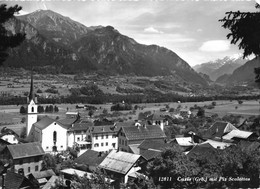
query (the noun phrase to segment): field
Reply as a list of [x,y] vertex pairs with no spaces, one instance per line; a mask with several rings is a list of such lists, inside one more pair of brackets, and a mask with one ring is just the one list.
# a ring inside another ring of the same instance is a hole
[[[235,101],[216,101],[216,105],[214,109],[206,109],[205,111],[206,115],[218,114],[221,117],[228,114],[239,115],[244,117],[257,116],[260,114],[260,106],[259,101],[243,101],[242,105]],[[171,108],[177,109],[176,108],[181,105],[182,108],[187,108],[194,107],[195,103],[198,106],[210,105],[213,101],[209,101],[205,102],[201,102],[175,103],[156,103],[136,104],[144,109],[137,109],[134,115],[129,111],[122,111],[122,115],[120,117],[126,120],[136,120],[140,112],[151,111],[152,113],[159,112],[161,107],[162,108],[167,105]],[[21,128],[25,126],[25,123],[21,123],[22,119],[23,119],[27,116],[19,113],[20,106],[12,105],[7,105],[5,106],[1,106],[0,111],[0,125],[1,123],[0,129],[5,126],[14,129],[18,134]],[[76,104],[58,104],[59,109],[58,113],[45,114],[45,113],[38,115],[41,117],[46,115],[51,117],[56,120],[57,116],[61,119],[66,117],[65,113],[68,111],[78,111],[83,118],[89,117],[88,115],[88,111],[83,109],[76,109]],[[93,105],[97,107],[97,111],[95,111],[93,117],[97,116],[102,113],[104,109],[108,109],[108,113],[112,113],[110,110],[111,104],[104,104],[100,105]]]

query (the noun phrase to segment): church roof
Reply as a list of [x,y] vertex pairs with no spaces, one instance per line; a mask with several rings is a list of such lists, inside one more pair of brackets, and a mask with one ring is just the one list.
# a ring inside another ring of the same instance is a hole
[[60,126],[66,129],[67,129],[71,126],[70,124],[66,125],[62,123],[59,121],[53,119],[47,116],[46,116],[39,121],[33,124],[34,126],[42,130],[49,126],[50,125],[54,122],[58,123]]
[[17,159],[26,157],[30,157],[35,156],[44,155],[45,153],[41,146],[39,142],[31,142],[33,143],[28,143],[12,145],[7,145],[7,147],[13,159]]

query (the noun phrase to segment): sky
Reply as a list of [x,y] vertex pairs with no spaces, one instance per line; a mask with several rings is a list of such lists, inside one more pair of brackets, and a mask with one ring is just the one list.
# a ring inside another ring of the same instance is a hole
[[217,20],[224,18],[225,12],[232,11],[240,11],[251,12],[256,11],[255,6],[256,0],[49,0],[35,1],[17,0],[15,1],[0,1],[10,6],[17,4],[23,8],[20,14],[26,14],[40,9],[47,10],[51,10],[68,17],[87,26],[112,26],[122,34],[132,38],[139,43],[149,45],[153,44],[161,46],[171,50],[177,54],[189,64],[192,66],[228,56],[236,56],[244,52],[238,49],[237,45],[230,44],[230,40],[225,37],[230,31],[221,27],[222,23]]

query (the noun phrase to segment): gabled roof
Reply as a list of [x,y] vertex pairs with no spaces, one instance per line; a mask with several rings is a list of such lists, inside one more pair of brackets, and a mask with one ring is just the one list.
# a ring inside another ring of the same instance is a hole
[[192,156],[207,155],[214,153],[217,150],[209,143],[204,143],[196,145],[186,154],[191,157]]
[[103,126],[94,126],[90,128],[91,133],[96,134],[105,133],[103,134],[108,133],[117,133],[119,129],[119,128],[117,125],[116,127],[113,125],[107,125]]
[[63,124],[61,121],[55,120],[47,116],[44,117],[39,121],[33,124],[33,126],[37,127],[38,129],[42,130],[46,128],[54,122],[58,123],[60,126],[66,129],[67,129],[72,126],[70,125],[72,124]]
[[132,144],[128,145],[130,149],[132,152],[132,153],[137,154],[139,154],[139,150],[140,152],[139,147],[138,149],[139,144]]
[[39,142],[31,142],[33,143],[28,143],[12,145],[8,145],[7,147],[13,159],[17,159],[27,157],[31,157],[35,156],[44,155],[45,153],[41,146]]
[[145,118],[147,120],[164,120],[165,119],[164,115],[163,115],[159,113],[155,113],[151,115],[150,115]]
[[168,147],[172,144],[166,143],[162,140],[155,140],[149,139],[151,140],[146,139],[144,140],[143,140],[141,144],[138,147],[138,148],[143,150],[154,149],[161,150],[165,148],[166,147]]
[[208,140],[200,144],[210,143],[209,144],[215,148],[224,149],[229,146],[234,144],[228,142],[224,142],[213,140],[208,139]]
[[76,118],[66,118],[59,120],[58,119],[58,123],[59,123],[66,126],[67,127],[72,127],[70,126],[78,120],[77,116]]
[[127,174],[128,172],[135,164],[139,159],[142,156],[135,154],[129,153],[121,151],[112,150],[102,162],[99,167],[107,170],[123,174]]
[[252,135],[254,133],[252,132],[245,131],[239,130],[233,130],[231,131],[227,134],[223,136],[223,139],[230,140],[233,138],[237,138],[246,139]]
[[216,122],[209,128],[204,136],[204,138],[208,138],[221,137],[225,134],[233,130],[237,130],[237,128],[235,126],[228,122],[223,122],[217,121],[219,122]]
[[137,126],[123,127],[121,128],[122,130],[125,134],[127,139],[130,140],[136,140],[153,139],[161,139],[166,138],[166,137],[165,133],[161,130],[160,126],[156,125],[147,125],[145,126]]
[[78,123],[72,124],[72,127],[68,129],[70,130],[68,131],[86,131],[90,128],[88,127],[94,126],[94,124],[90,122],[86,123]]
[[106,155],[106,154],[96,151],[92,150],[88,150],[85,152],[73,161],[75,162],[75,163],[87,165],[92,166],[97,166],[105,159]]
[[33,124],[34,126],[42,130],[44,129],[54,122],[55,122],[55,120],[47,116],[44,117],[39,121]]
[[161,154],[161,151],[159,150],[150,149],[140,152],[140,155],[146,159],[148,161],[152,160],[153,159]]
[[11,172],[12,171],[7,171],[7,173],[5,179],[5,189],[19,189],[24,187],[25,188],[33,188],[33,186],[31,182],[25,177],[24,176],[17,173]]

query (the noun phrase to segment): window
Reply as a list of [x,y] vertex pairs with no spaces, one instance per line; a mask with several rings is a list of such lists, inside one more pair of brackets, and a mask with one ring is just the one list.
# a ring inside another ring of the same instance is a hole
[[17,138],[13,137],[13,141],[17,140],[15,139]]
[[116,138],[116,135],[112,135],[112,138]]
[[102,139],[105,137],[102,135],[101,138]]
[[96,140],[98,140],[98,135],[94,136],[96,137]]
[[119,137],[119,144],[121,144],[121,139]]
[[108,142],[106,142],[106,146],[108,146]]
[[34,111],[34,107],[32,107],[31,110],[32,114]]
[[99,145],[100,144],[96,143],[95,142],[94,147],[99,147]]
[[103,143],[101,143],[101,146],[103,146]]
[[57,132],[55,130],[53,133],[53,142],[56,143],[57,139]]
[[106,135],[107,140],[108,139],[108,135]]
[[61,145],[61,148],[63,148],[63,145]]
[[116,143],[112,143],[113,148],[115,148]]
[[35,166],[35,171],[38,171],[39,170],[39,166],[37,166],[39,165]]
[[28,167],[28,173],[30,173],[30,167]]
[[48,145],[47,147],[46,145],[46,149],[49,149]]
[[125,146],[127,146],[127,140],[125,140]]
[[77,137],[77,141],[80,141],[80,137]]
[[23,160],[21,158],[19,161],[20,166],[22,163],[23,165]]

